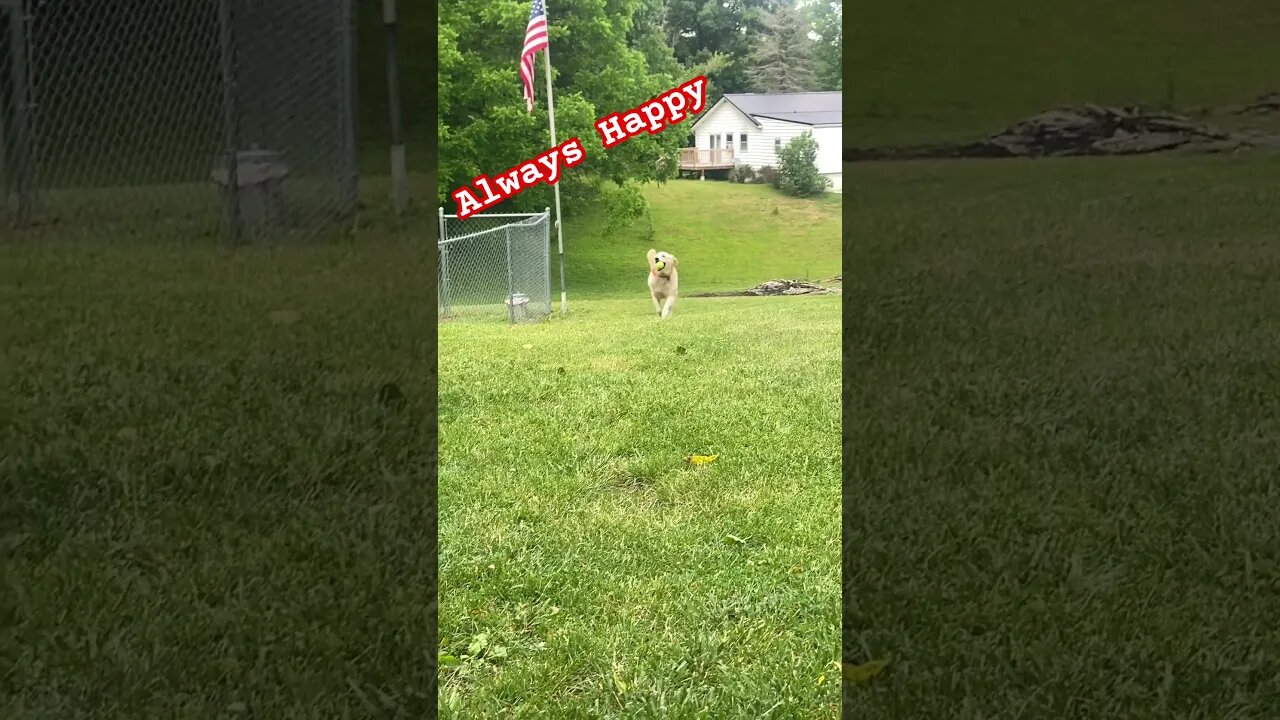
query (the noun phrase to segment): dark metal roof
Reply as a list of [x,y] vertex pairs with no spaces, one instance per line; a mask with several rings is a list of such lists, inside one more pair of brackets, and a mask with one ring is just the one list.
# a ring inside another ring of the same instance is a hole
[[809,125],[837,125],[842,123],[842,91],[785,93],[760,93],[726,94],[723,98],[749,117],[760,117]]

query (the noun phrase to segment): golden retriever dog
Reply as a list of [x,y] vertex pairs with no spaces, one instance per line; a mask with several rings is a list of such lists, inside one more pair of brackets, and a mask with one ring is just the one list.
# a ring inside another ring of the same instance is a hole
[[647,254],[650,271],[648,279],[648,285],[656,313],[659,318],[667,318],[671,315],[678,293],[678,274],[677,269],[678,261],[676,257],[666,252],[660,252],[655,249],[650,249]]

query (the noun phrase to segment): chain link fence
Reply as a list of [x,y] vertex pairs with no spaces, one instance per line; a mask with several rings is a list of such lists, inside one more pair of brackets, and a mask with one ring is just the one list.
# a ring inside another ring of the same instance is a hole
[[0,0],[0,198],[0,226],[138,224],[138,231],[174,230],[185,235],[275,236],[317,233],[356,208],[357,192],[355,0]]
[[455,215],[446,215],[441,207],[438,249],[438,306],[441,319],[464,317],[481,318],[501,318],[512,323],[541,320],[551,315],[550,230],[550,209],[538,214],[480,214],[462,221]]

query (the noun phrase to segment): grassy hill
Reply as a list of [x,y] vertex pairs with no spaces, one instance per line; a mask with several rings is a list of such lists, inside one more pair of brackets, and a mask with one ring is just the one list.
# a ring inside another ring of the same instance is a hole
[[[676,180],[662,186],[648,185],[644,191],[651,204],[651,222],[642,219],[610,232],[603,210],[584,217],[567,217],[564,222],[567,282],[571,296],[594,298],[636,294],[645,299],[646,252],[650,247],[671,252],[680,259],[681,292],[700,292],[749,288],[765,280],[777,278],[827,280],[840,272],[841,199],[833,194],[814,199],[791,199],[766,186],[712,181]],[[558,275],[552,285],[558,288]]]
[[847,144],[862,146],[966,139],[992,132],[1026,115],[1054,105],[1091,102],[1106,104],[1145,103],[1178,107],[1238,103],[1264,92],[1280,90],[1280,5],[1262,0],[1172,3],[1160,0],[1053,2],[1049,0],[991,0],[980,5],[929,0],[905,0],[901,2],[857,3],[845,9],[849,36],[845,53]]

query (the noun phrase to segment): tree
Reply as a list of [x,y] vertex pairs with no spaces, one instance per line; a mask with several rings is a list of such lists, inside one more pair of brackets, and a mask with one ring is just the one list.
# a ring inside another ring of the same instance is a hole
[[663,25],[667,40],[679,62],[686,67],[707,66],[710,70],[709,80],[715,84],[717,93],[742,93],[750,90],[748,75],[750,54],[761,29],[760,22],[771,0],[666,0]]
[[627,38],[629,46],[642,52],[651,71],[680,76],[684,69],[668,39],[664,24],[667,12],[666,0],[642,0],[636,9],[634,22]]
[[753,89],[759,92],[801,92],[813,89],[815,84],[812,62],[812,41],[808,35],[810,27],[795,6],[788,3],[780,5],[763,20],[764,31],[751,58],[751,69],[748,74]]
[[780,150],[778,172],[775,186],[785,194],[798,197],[806,197],[819,194],[825,191],[829,184],[829,180],[818,173],[816,166],[817,144],[811,133],[806,132],[790,141]]
[[804,6],[805,15],[812,29],[815,44],[813,46],[814,88],[820,90],[842,90],[842,0],[814,0]]
[[[689,78],[646,25],[653,28],[660,6],[656,0],[558,0],[549,8],[550,48],[554,71],[557,141],[578,137],[587,153],[584,163],[565,172],[559,182],[566,214],[594,200],[603,179],[619,185],[660,179],[666,166],[659,161],[683,144],[687,126],[681,125],[656,134],[639,136],[605,151],[594,127],[595,120],[611,112],[627,110]],[[481,174],[497,174],[536,156],[551,146],[547,128],[544,65],[540,55],[535,69],[536,107],[532,114],[525,109],[516,65],[530,10],[529,0],[499,0],[483,3],[451,3],[439,6],[439,123],[439,201],[452,207],[451,192]],[[543,185],[523,192],[509,203],[508,211],[539,210],[551,204],[552,189]]]

